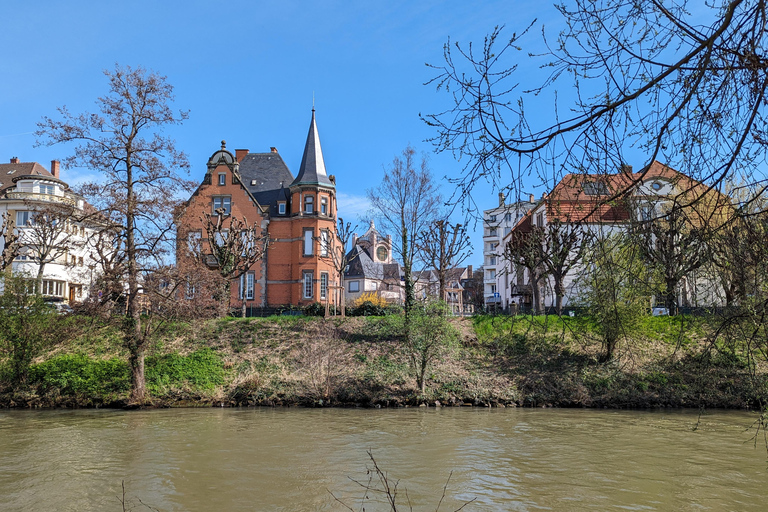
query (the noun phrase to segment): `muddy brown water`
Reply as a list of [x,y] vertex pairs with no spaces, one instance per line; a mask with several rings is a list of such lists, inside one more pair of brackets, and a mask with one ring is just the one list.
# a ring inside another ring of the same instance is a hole
[[[454,511],[462,502],[474,499],[465,511],[612,510],[768,510],[768,457],[762,437],[755,449],[750,428],[756,417],[753,413],[710,411],[699,419],[697,411],[638,412],[591,410],[472,409],[468,408],[374,410],[257,408],[253,409],[184,409],[123,412],[104,410],[0,412],[0,511],[120,511],[121,482],[125,482],[128,505],[144,511],[143,503],[161,511],[290,511],[345,510],[331,494],[358,511],[365,491],[351,479],[366,483],[369,449],[392,483],[398,481],[398,501],[407,509],[406,491],[414,510],[435,510],[449,475],[446,497],[439,510]],[[387,510],[372,491],[364,510]]]

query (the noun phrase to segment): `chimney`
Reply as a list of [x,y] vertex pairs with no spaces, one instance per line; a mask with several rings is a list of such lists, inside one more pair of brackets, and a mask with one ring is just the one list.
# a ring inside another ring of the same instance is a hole
[[236,149],[236,160],[239,164],[243,159],[248,153],[250,151],[247,149]]
[[278,153],[278,151],[276,147],[271,147],[270,149],[271,153]]
[[11,158],[10,161],[11,164],[18,164],[19,162],[19,161],[18,157],[15,156]]
[[467,273],[470,279],[472,277],[473,273],[473,269],[472,265],[468,265],[467,268]]
[[632,165],[624,164],[622,164],[620,169],[622,173],[631,174],[632,174],[633,170],[633,169]]
[[357,233],[353,233],[352,238],[352,247],[354,247],[357,243],[358,238]]
[[534,194],[530,194],[529,199],[529,201],[532,205],[533,204],[537,201],[535,201],[535,196]]
[[497,195],[499,195],[499,206],[504,206],[505,200],[504,194],[501,192]]
[[51,173],[55,178],[60,179],[60,162],[57,160],[52,160],[51,163]]

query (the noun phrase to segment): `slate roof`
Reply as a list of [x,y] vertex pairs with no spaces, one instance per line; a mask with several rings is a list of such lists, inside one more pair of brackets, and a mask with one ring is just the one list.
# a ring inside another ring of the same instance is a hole
[[288,191],[288,186],[295,179],[278,152],[270,152],[268,153],[248,153],[239,164],[239,173],[243,184],[255,198],[262,207],[269,207],[271,217],[277,214],[277,200],[283,200],[288,202],[287,208],[289,208],[289,201],[290,195]]
[[330,187],[335,187],[327,175],[321,148],[319,136],[316,125],[315,111],[313,107],[310,127],[298,175],[295,180],[291,183],[291,186],[305,184],[322,185]]
[[402,269],[398,263],[383,263],[372,258],[362,246],[355,245],[348,253],[350,263],[344,277],[348,279],[361,278],[383,281],[400,281],[402,276]]

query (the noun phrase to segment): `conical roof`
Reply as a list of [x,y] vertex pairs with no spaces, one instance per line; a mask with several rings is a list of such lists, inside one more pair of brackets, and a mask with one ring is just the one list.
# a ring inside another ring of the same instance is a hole
[[315,111],[313,107],[311,122],[299,172],[296,178],[290,186],[310,184],[315,185],[321,185],[329,187],[335,187],[327,176],[315,118]]

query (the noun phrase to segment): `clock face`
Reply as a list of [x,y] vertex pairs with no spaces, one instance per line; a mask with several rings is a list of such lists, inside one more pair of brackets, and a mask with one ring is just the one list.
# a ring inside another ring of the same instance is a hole
[[382,246],[378,247],[378,248],[376,253],[378,258],[381,262],[386,260],[388,255],[388,251],[386,247]]

